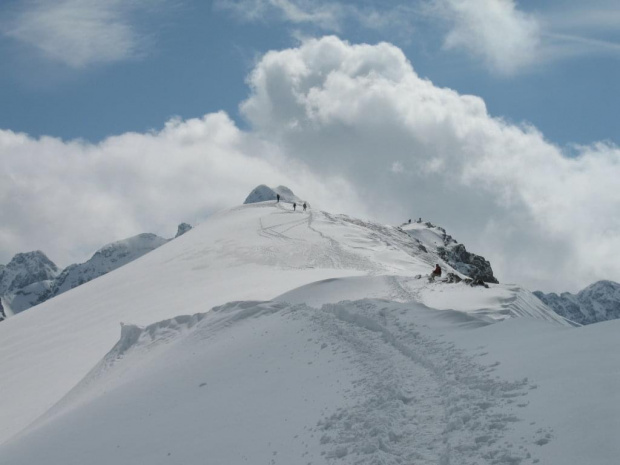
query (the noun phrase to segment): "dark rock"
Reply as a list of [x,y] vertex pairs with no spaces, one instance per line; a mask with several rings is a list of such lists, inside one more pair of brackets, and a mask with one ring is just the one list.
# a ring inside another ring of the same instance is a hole
[[490,263],[481,256],[468,252],[463,244],[459,244],[455,242],[449,246],[443,247],[438,247],[438,253],[440,257],[455,269],[461,273],[473,279],[478,279],[484,282],[497,284],[498,280],[494,276]]
[[460,283],[462,280],[459,276],[454,273],[447,273],[445,280],[445,282],[450,283]]
[[193,228],[192,227],[192,226],[187,223],[182,223],[178,225],[178,229],[176,234],[175,237],[176,238],[184,234]]

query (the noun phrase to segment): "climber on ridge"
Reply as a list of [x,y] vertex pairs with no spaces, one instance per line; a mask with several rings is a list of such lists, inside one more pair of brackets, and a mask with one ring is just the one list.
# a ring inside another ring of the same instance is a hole
[[436,265],[435,269],[431,272],[430,276],[430,280],[434,280],[437,277],[441,277],[442,272],[441,268],[439,264],[436,264]]

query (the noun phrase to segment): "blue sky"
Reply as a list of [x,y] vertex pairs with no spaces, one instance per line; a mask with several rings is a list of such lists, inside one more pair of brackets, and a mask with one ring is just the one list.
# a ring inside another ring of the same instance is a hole
[[[606,140],[617,142],[620,126],[617,110],[620,106],[620,31],[619,10],[612,1],[587,3],[561,0],[545,2],[523,1],[513,4],[517,10],[537,18],[544,26],[550,50],[530,64],[519,66],[507,73],[493,68],[477,55],[462,48],[446,49],[445,40],[451,19],[434,17],[421,7],[433,2],[352,2],[348,5],[385,15],[406,5],[409,10],[397,12],[398,22],[389,17],[385,26],[364,25],[350,13],[334,14],[336,24],[311,18],[306,20],[292,18],[277,4],[299,5],[300,10],[313,11],[329,2],[260,1],[224,2],[181,0],[134,1],[130,8],[113,5],[102,10],[119,11],[109,20],[99,11],[101,33],[91,39],[98,43],[77,62],[71,62],[72,52],[53,29],[63,27],[28,15],[50,16],[48,2],[5,0],[1,10],[0,60],[3,69],[0,78],[0,127],[25,132],[33,136],[50,135],[66,139],[81,138],[96,142],[112,134],[160,128],[171,115],[188,118],[223,109],[243,126],[237,107],[249,92],[244,81],[256,58],[267,51],[295,45],[300,36],[320,36],[329,32],[354,42],[388,41],[402,48],[418,73],[438,85],[483,97],[491,114],[517,122],[530,121],[550,140],[561,145]],[[79,10],[85,21],[90,18],[88,9],[100,9],[95,1],[65,0],[51,3]],[[122,23],[133,33],[129,44],[117,44],[104,35],[114,31],[114,22]],[[37,41],[58,41],[53,53]],[[549,34],[572,36],[555,42],[553,50]],[[254,18],[242,14],[253,8],[258,9]],[[66,40],[82,40],[78,31]],[[481,1],[476,8],[483,9],[488,2]],[[21,26],[24,30],[21,35],[14,33]],[[138,48],[127,51],[122,46]]]
[[40,249],[61,266],[85,260],[104,244],[147,231],[171,238],[179,222],[199,223],[217,210],[239,204],[256,184],[286,185],[315,207],[395,224],[413,217],[423,217],[444,227],[471,250],[490,259],[498,279],[546,291],[575,291],[598,279],[620,280],[620,150],[619,145],[620,11],[615,0],[593,2],[513,0],[330,1],[318,0],[5,0],[0,5],[0,263],[7,263],[15,253]]

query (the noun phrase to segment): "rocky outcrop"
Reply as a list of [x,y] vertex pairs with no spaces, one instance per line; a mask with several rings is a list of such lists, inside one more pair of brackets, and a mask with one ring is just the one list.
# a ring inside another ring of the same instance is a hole
[[415,241],[415,245],[420,252],[430,255],[432,260],[440,259],[460,273],[471,279],[472,283],[480,282],[485,283],[499,283],[494,275],[490,263],[483,257],[467,251],[464,245],[459,243],[451,236],[447,234],[445,229],[430,222],[423,222],[419,220],[402,224],[398,229],[409,235]]
[[438,247],[438,252],[439,256],[459,272],[475,280],[480,280],[487,283],[498,283],[498,280],[494,277],[490,262],[481,256],[468,252],[463,244],[449,244],[443,247]]
[[193,228],[192,227],[192,226],[187,223],[182,223],[178,225],[177,234],[176,232],[175,238],[176,238],[184,234]]
[[585,325],[620,318],[620,284],[612,281],[603,280],[592,284],[576,294],[566,292],[559,295],[555,293],[546,294],[539,291],[534,292],[535,295],[558,314],[572,321]]

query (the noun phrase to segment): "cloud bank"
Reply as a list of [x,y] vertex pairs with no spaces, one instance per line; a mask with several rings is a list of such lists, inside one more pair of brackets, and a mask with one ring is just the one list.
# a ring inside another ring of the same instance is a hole
[[402,43],[427,42],[432,50],[436,42],[441,42],[441,49],[466,55],[497,76],[508,77],[530,71],[538,66],[592,54],[603,54],[617,57],[620,50],[620,43],[599,36],[604,32],[619,31],[615,3],[605,0],[594,10],[591,5],[560,5],[543,12],[532,13],[523,9],[516,0],[422,0],[406,3],[369,1],[363,2],[312,0],[215,0],[216,9],[227,11],[239,20],[254,22],[285,22],[297,27],[306,26],[322,31],[342,34],[353,27],[377,31]]
[[491,260],[501,279],[552,289],[574,288],[602,278],[620,279],[620,221],[615,213],[620,209],[620,192],[613,187],[620,175],[620,149],[603,143],[576,148],[577,156],[568,158],[533,127],[512,125],[489,115],[482,99],[435,86],[417,75],[401,50],[389,44],[351,45],[333,36],[306,42],[298,48],[265,54],[250,76],[252,95],[242,106],[242,110],[257,132],[320,173],[345,173],[375,214],[403,219],[418,215],[441,223],[469,246]]
[[169,121],[161,131],[143,134],[129,133],[107,139],[96,145],[80,141],[64,141],[49,137],[37,139],[10,131],[0,131],[0,263],[5,263],[17,252],[41,249],[53,260],[63,266],[84,260],[106,243],[144,232],[152,232],[171,238],[176,231],[176,225],[183,221],[195,224],[219,209],[241,204],[249,192],[260,183],[291,186],[297,194],[326,202],[328,192],[334,194],[339,210],[356,204],[355,195],[347,182],[337,176],[319,180],[302,165],[281,155],[278,148],[239,130],[225,113],[213,113],[199,119]]
[[[518,9],[515,0],[426,0],[406,5],[393,5],[388,2],[379,3],[367,2],[360,6],[354,3],[298,0],[216,0],[216,8],[232,12],[236,17],[246,21],[267,21],[275,19],[297,25],[302,24],[314,25],[324,31],[341,32],[348,20],[363,28],[387,31],[397,29],[406,33],[410,40],[414,25],[429,24],[434,28],[441,25],[445,31],[444,48],[464,52],[483,62],[491,70],[499,74],[510,75],[529,67],[538,60],[540,55],[541,29],[538,19]],[[401,32],[400,37],[406,36]]]
[[304,41],[299,47],[266,53],[249,76],[250,96],[240,107],[251,128],[242,132],[224,113],[210,114],[199,120],[171,121],[160,132],[114,136],[97,145],[49,138],[35,139],[8,131],[0,132],[0,207],[3,214],[0,230],[3,258],[18,251],[41,248],[58,260],[77,248],[82,251],[131,234],[147,231],[172,234],[175,223],[200,219],[214,209],[239,203],[256,183],[285,184],[318,207],[395,223],[418,217],[440,224],[471,250],[490,259],[499,279],[545,290],[574,290],[600,278],[620,280],[620,192],[614,187],[620,175],[620,148],[604,143],[575,148],[576,156],[568,157],[533,127],[514,125],[488,114],[484,100],[440,87],[418,76],[401,50],[387,43],[352,45],[333,36]]

